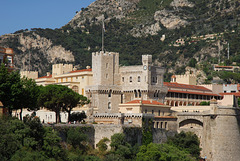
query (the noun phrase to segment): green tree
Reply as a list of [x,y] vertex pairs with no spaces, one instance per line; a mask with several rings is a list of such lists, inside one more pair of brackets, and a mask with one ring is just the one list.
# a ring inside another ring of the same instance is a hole
[[181,132],[177,134],[173,137],[168,138],[168,139],[167,143],[173,145],[177,146],[178,147],[182,150],[184,150],[188,151],[191,155],[197,159],[199,158],[201,149],[199,146],[200,144],[200,142],[196,134],[195,134],[191,132],[186,132],[186,133],[182,131],[183,132]]
[[111,141],[107,138],[105,137],[99,141],[96,145],[96,146],[98,149],[100,153],[100,155],[105,155],[108,147],[107,143]]
[[199,103],[201,104],[199,105],[204,106],[209,106],[210,104],[209,100],[208,102],[204,101],[203,101]]
[[20,75],[17,71],[8,72],[7,68],[3,65],[5,64],[1,64],[0,69],[0,100],[7,109],[10,116],[12,115],[12,110],[20,109],[21,107],[21,101],[23,100],[24,96],[23,86],[21,82]]
[[42,88],[42,86],[37,86],[36,82],[32,79],[29,79],[24,77],[24,78],[21,79],[21,82],[23,86],[23,95],[21,100],[20,113],[20,120],[22,120],[22,109],[25,108],[29,110],[30,111],[35,111],[39,109],[38,101],[38,97],[40,93],[40,88]]
[[67,88],[69,89],[65,89],[62,94],[64,95],[63,100],[64,104],[63,107],[63,111],[69,112],[68,113],[68,122],[71,121],[71,113],[72,109],[78,105],[82,106],[89,103],[91,101],[87,99],[88,98],[84,96],[77,93],[72,90],[73,89]]
[[79,149],[81,152],[82,153],[86,152],[87,148],[87,135],[81,132],[79,127],[75,128],[70,128],[67,133],[67,143],[68,143],[75,149]]
[[126,141],[125,136],[123,133],[117,133],[112,136],[111,137],[111,142],[110,144],[111,148],[111,152],[116,155],[120,157],[120,158],[131,159],[132,157],[132,148],[130,144]]
[[31,161],[35,160],[40,161],[45,161],[49,159],[48,157],[44,155],[42,151],[34,151],[30,149],[26,148],[23,148],[19,150],[11,157],[11,159],[9,160],[14,161]]
[[161,144],[150,143],[150,144],[141,146],[139,151],[137,154],[137,161],[155,161],[159,160],[164,161],[194,161],[195,159],[190,156],[186,151],[182,151],[180,150],[176,147],[172,145],[166,144]]
[[61,121],[60,117],[60,113],[63,109],[65,97],[64,94],[68,89],[68,87],[60,85],[50,85],[43,87],[38,98],[38,102],[40,106],[47,108],[47,109],[55,112],[56,116],[56,123],[60,123]]
[[82,112],[75,112],[71,113],[71,116],[69,121],[71,122],[75,121],[79,121],[80,122],[86,118],[87,118],[87,117],[84,111]]
[[197,61],[195,58],[191,58],[188,65],[191,67],[194,67],[195,69]]
[[50,158],[55,158],[57,160],[62,160],[66,157],[66,153],[65,152],[62,148],[60,143],[61,139],[58,135],[59,134],[50,127],[45,127],[45,132],[43,136],[43,144],[42,149],[44,152],[44,154]]

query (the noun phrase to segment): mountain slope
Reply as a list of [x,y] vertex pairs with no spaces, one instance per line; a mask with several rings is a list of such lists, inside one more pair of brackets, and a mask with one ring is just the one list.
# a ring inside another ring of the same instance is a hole
[[32,69],[39,69],[43,75],[49,68],[51,63],[62,62],[72,62],[80,68],[91,65],[91,52],[101,50],[102,20],[104,19],[106,29],[104,38],[105,44],[105,50],[119,52],[120,54],[120,61],[121,65],[141,64],[141,54],[152,54],[155,62],[167,68],[168,72],[182,73],[193,58],[198,62],[200,68],[210,68],[209,63],[218,63],[218,51],[220,42],[221,55],[219,60],[225,60],[227,56],[227,42],[230,42],[230,59],[227,63],[240,60],[239,56],[240,50],[238,43],[240,39],[239,30],[240,2],[237,0],[200,0],[196,1],[192,0],[151,0],[151,4],[148,0],[97,0],[86,8],[79,11],[69,23],[62,27],[54,30],[48,29],[33,29],[29,31],[22,30],[12,34],[0,37],[0,46],[13,47],[17,54],[17,66],[22,69],[27,69],[28,58],[30,52],[32,54],[31,61],[32,65]]

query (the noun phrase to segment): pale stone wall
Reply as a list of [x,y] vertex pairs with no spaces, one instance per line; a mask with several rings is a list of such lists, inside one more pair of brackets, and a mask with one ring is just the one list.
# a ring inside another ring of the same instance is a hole
[[96,85],[120,85],[117,83],[121,82],[117,79],[119,79],[119,53],[109,52],[104,53],[104,52],[101,51],[101,52],[92,53],[92,61],[93,79],[93,84]]
[[223,93],[223,85],[221,84],[202,84],[204,85],[200,85],[198,86],[202,86],[212,91],[212,93],[216,94]]
[[238,85],[236,84],[223,84],[223,92],[226,93],[231,93],[238,92]]
[[[210,106],[209,110],[205,110],[201,112],[193,112],[188,109],[188,111],[182,112],[177,113],[178,121],[178,127],[179,125],[178,131],[191,131],[195,133],[199,137],[200,141],[200,146],[202,149],[201,156],[208,159],[212,161],[239,160],[240,156],[239,149],[240,151],[240,134],[239,127],[240,111],[238,107],[234,107],[234,96],[229,96],[220,101],[212,100]],[[219,103],[223,103],[220,105]]]
[[110,140],[111,140],[111,136],[115,134],[116,133],[122,133],[123,131],[123,129],[121,125],[94,125],[95,133],[95,147],[96,149],[96,145],[99,141],[105,137],[109,139]]
[[57,75],[59,75],[67,73],[73,70],[73,65],[71,64],[56,64],[52,65],[52,73],[53,77]]
[[38,72],[36,71],[20,71],[20,74],[22,78],[25,77],[30,79],[34,79],[38,78]]
[[187,73],[183,75],[175,75],[175,76],[174,80],[173,78],[171,82],[174,82],[182,84],[195,85],[196,85],[196,82],[197,78],[195,74],[190,74],[189,72],[185,72]]

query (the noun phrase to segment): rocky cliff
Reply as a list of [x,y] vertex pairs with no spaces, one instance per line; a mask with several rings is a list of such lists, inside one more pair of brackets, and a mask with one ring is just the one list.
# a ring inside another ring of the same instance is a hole
[[[221,55],[221,62],[225,64],[227,48],[226,43],[230,42],[230,64],[238,59],[240,48],[237,43],[240,39],[239,32],[240,1],[236,0],[211,0],[207,1],[203,0],[196,1],[192,0],[152,0],[151,3],[147,0],[97,0],[86,8],[82,8],[73,18],[69,23],[58,29],[40,29],[22,30],[18,31],[14,34],[8,34],[0,37],[0,46],[9,47],[13,48],[16,53],[16,64],[19,69],[28,69],[29,58],[32,70],[38,70],[43,74],[50,69],[50,64],[58,62],[72,62],[80,68],[84,68],[88,65],[91,65],[91,52],[101,51],[102,19],[105,23],[105,50],[112,51],[120,53],[120,62],[122,65],[141,64],[141,54],[152,54],[156,64],[160,64],[166,68],[168,72],[175,73],[183,73],[186,67],[192,59],[197,60],[197,68],[201,69],[206,68],[210,68],[208,63],[218,63],[219,48]],[[220,49],[218,44],[220,40]]]

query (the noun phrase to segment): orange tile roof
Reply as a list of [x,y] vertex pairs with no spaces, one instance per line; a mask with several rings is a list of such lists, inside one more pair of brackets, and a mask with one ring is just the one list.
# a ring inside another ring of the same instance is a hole
[[48,76],[45,76],[37,78],[37,79],[46,78],[52,78],[52,74]]
[[236,92],[238,93],[218,93],[223,96],[226,95],[233,95],[239,97],[240,97],[240,92]]
[[140,103],[140,101],[142,101],[142,104],[146,104],[157,105],[163,105],[165,104],[152,100],[153,101],[148,100],[132,100],[132,101],[125,103],[128,104],[133,104]]
[[221,95],[211,93],[207,93],[197,92],[183,91],[177,90],[168,90],[168,92],[180,93],[193,94],[202,95],[215,96],[219,96]]
[[233,68],[233,66],[215,66],[215,68]]
[[178,117],[172,116],[155,116],[155,118],[176,118]]
[[87,71],[92,71],[92,69],[83,69],[81,70],[71,71],[70,73],[82,72]]
[[196,90],[207,91],[211,92],[212,91],[207,88],[202,86],[193,85],[183,84],[178,83],[164,82],[163,84],[169,88],[171,87],[174,88],[189,89]]

